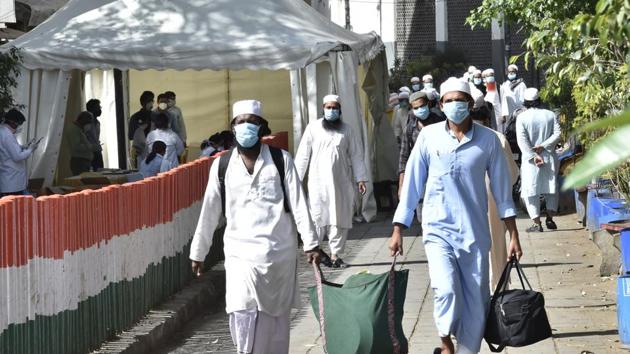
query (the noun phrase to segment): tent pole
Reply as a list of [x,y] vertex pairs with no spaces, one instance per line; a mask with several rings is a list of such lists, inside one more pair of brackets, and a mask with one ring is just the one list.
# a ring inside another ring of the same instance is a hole
[[114,69],[115,108],[116,110],[117,139],[118,151],[118,163],[120,169],[127,169],[127,160],[125,138],[126,140],[125,127],[125,117],[123,93],[123,78],[122,71],[118,69]]

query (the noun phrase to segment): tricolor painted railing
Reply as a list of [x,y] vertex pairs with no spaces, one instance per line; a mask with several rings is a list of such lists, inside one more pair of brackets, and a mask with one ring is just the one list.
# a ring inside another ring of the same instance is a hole
[[98,347],[101,342],[134,323],[156,305],[181,288],[192,276],[188,258],[190,242],[196,226],[212,160],[202,159],[181,166],[164,174],[138,182],[112,186],[60,196],[33,197],[8,197],[0,200],[0,353],[83,353]]

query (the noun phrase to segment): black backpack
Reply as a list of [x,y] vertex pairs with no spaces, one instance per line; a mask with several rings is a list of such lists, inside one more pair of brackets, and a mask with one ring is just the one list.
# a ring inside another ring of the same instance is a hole
[[[290,212],[290,210],[285,185],[285,168],[282,150],[271,146],[268,146],[274,163],[280,175],[280,181],[284,197],[283,199],[285,212]],[[225,215],[225,177],[229,162],[234,151],[234,149],[233,149],[219,157],[219,169],[218,174],[220,185],[220,189],[223,215]]]
[[[552,333],[544,306],[544,298],[542,293],[533,291],[529,282],[525,276],[518,261],[514,257],[506,266],[495,291],[491,298],[489,315],[487,319],[484,337],[492,352],[499,353],[507,346],[520,347],[529,345],[551,337]],[[504,290],[513,267],[516,268],[523,289]],[[526,290],[524,280],[527,284],[530,290]],[[493,344],[499,346],[494,348]]]
[[520,155],[521,152],[517,142],[516,129],[516,123],[517,117],[520,113],[524,112],[528,108],[522,107],[515,110],[510,116],[504,127],[504,134],[510,146],[513,153]]

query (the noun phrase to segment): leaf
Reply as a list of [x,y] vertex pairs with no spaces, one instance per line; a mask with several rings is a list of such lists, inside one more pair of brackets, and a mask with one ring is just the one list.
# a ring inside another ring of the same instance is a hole
[[624,125],[614,131],[592,147],[585,156],[575,167],[566,178],[562,187],[565,190],[585,185],[594,177],[600,175],[606,171],[614,168],[620,164],[626,162],[630,157],[630,139],[627,138],[630,136],[630,125]]
[[[596,130],[604,129],[608,128],[619,127],[623,125],[630,124],[630,109],[621,113],[621,114],[594,121],[583,126],[579,128],[573,132],[574,134],[588,132]],[[586,95],[585,97],[587,100],[588,98]]]

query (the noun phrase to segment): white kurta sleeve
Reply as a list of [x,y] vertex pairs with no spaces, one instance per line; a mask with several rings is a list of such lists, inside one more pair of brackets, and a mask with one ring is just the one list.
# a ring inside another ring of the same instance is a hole
[[491,148],[489,152],[491,157],[488,160],[487,172],[489,177],[491,190],[495,200],[498,216],[503,219],[517,215],[516,212],[512,196],[512,182],[509,177],[509,169],[506,157],[504,153],[498,137],[495,137]]
[[[523,123],[523,117],[519,117],[522,119],[516,119],[516,131],[517,143],[522,153],[522,161],[528,161],[535,157],[535,152],[533,151],[533,147]],[[520,114],[525,114],[524,112]]]
[[222,207],[219,180],[218,175],[219,159],[216,159],[211,166],[210,170],[208,183],[204,197],[201,211],[194,236],[191,244],[190,259],[196,261],[203,261],[208,253],[212,244],[213,236],[222,214]]
[[307,170],[308,170],[309,163],[312,152],[312,144],[313,140],[311,130],[311,124],[309,124],[305,130],[299,145],[297,153],[295,159],[295,167],[300,181],[303,181]]
[[300,179],[297,178],[298,174],[292,158],[287,152],[283,152],[285,163],[285,186],[287,195],[291,209],[298,231],[303,242],[305,251],[311,250],[319,245],[318,239],[310,213],[306,197],[301,184]]
[[350,159],[352,166],[353,173],[355,178],[355,182],[367,182],[368,178],[367,171],[365,166],[364,157],[360,136],[349,127],[349,136],[350,140],[349,149]]
[[5,139],[2,143],[8,155],[14,162],[18,162],[22,161],[26,159],[30,156],[32,152],[32,148],[23,148],[17,141],[13,136],[9,136],[7,135]]
[[554,120],[553,133],[550,137],[540,144],[545,149],[551,152],[553,152],[555,148],[555,146],[558,142],[560,140],[561,134],[561,129],[560,124],[557,117],[556,118],[554,113]]

